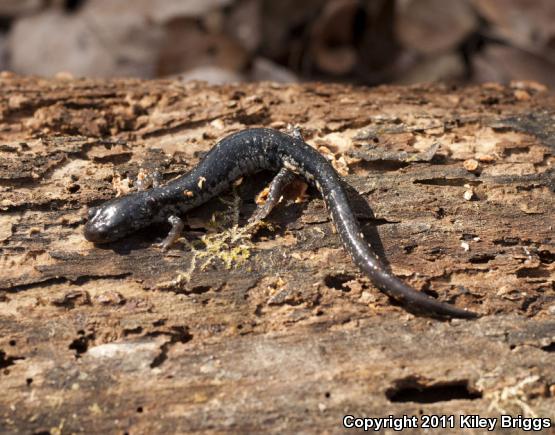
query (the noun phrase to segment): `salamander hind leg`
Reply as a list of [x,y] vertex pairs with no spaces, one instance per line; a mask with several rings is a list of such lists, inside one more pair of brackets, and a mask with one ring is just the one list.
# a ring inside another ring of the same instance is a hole
[[298,140],[304,141],[304,137],[303,137],[301,128],[297,125],[293,125],[289,124],[286,130],[286,133]]
[[249,220],[249,225],[253,225],[266,218],[274,207],[280,202],[283,189],[289,184],[295,180],[296,174],[285,168],[282,168],[271,182],[266,200],[263,204],[259,206]]

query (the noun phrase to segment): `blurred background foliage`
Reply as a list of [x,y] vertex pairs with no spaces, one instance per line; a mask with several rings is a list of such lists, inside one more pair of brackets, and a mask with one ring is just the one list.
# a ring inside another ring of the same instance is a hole
[[0,0],[0,69],[25,74],[49,76],[60,74],[95,77],[129,76],[143,78],[178,77],[184,80],[201,79],[214,83],[267,80],[286,82],[313,80],[336,81],[370,85],[385,83],[413,83],[439,81],[452,83],[509,82],[513,80],[534,80],[550,85],[555,84],[555,0],[219,0]]

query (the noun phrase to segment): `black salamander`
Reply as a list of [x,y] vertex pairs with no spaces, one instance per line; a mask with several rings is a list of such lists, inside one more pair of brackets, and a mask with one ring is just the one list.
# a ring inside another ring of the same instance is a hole
[[99,206],[90,208],[84,234],[86,239],[95,243],[112,242],[153,223],[168,222],[173,226],[169,234],[162,244],[164,250],[175,241],[181,232],[183,224],[179,216],[209,200],[229,188],[235,180],[242,176],[266,170],[279,172],[270,187],[267,203],[255,212],[254,219],[263,219],[278,200],[280,190],[296,175],[300,175],[316,186],[322,195],[344,246],[355,262],[371,279],[373,283],[385,293],[408,307],[429,315],[465,318],[475,318],[477,314],[439,301],[410,287],[387,270],[365,240],[348,200],[341,178],[325,157],[303,141],[299,134],[292,136],[272,129],[258,128],[241,131],[230,135],[217,143],[193,170],[161,187],[156,187],[111,200]]

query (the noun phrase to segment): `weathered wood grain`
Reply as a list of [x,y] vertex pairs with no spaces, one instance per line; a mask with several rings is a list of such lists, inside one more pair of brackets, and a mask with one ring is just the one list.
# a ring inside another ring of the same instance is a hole
[[[325,84],[287,85],[264,84],[215,87],[171,81],[56,79],[23,78],[2,72],[0,79],[0,386],[0,432],[100,433],[207,432],[340,432],[343,414],[370,416],[470,413],[493,416],[505,413],[555,418],[555,326],[553,126],[555,101],[551,93],[511,88],[492,85],[457,89],[439,86],[362,88]],[[305,201],[283,203],[268,219],[270,226],[251,236],[239,230],[254,209],[254,197],[269,180],[269,173],[247,178],[234,190],[194,211],[188,218],[187,241],[165,255],[152,245],[165,231],[154,227],[106,247],[94,247],[81,237],[86,208],[127,190],[141,170],[159,169],[167,180],[192,167],[217,139],[239,129],[257,126],[285,127],[289,123],[302,125],[309,143],[322,149],[344,173],[367,238],[395,272],[420,290],[484,314],[480,320],[442,322],[411,315],[379,293],[351,262],[334,233],[323,203],[311,189]]]

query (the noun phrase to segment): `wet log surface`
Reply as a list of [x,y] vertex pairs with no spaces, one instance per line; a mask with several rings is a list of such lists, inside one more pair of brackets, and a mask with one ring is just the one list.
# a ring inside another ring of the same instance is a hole
[[[77,432],[118,433],[260,431],[338,432],[344,415],[371,416],[438,414],[519,415],[554,419],[555,376],[554,201],[555,98],[535,83],[459,88],[437,86],[361,88],[326,84],[209,86],[168,81],[44,79],[23,78],[4,73],[0,76],[0,391],[0,433],[70,433]],[[95,247],[82,238],[86,208],[131,189],[138,175],[159,170],[166,181],[193,167],[218,138],[244,128],[259,126],[285,127],[288,123],[302,125],[307,141],[324,152],[344,175],[366,237],[396,273],[419,290],[484,315],[477,321],[440,321],[412,315],[382,294],[357,269],[343,249],[317,192],[310,188],[304,198],[295,191],[269,216],[268,225],[251,235],[240,230],[256,206],[253,199],[272,177],[261,172],[188,215],[185,239],[165,255],[154,244],[168,228],[153,227],[107,246]]]

